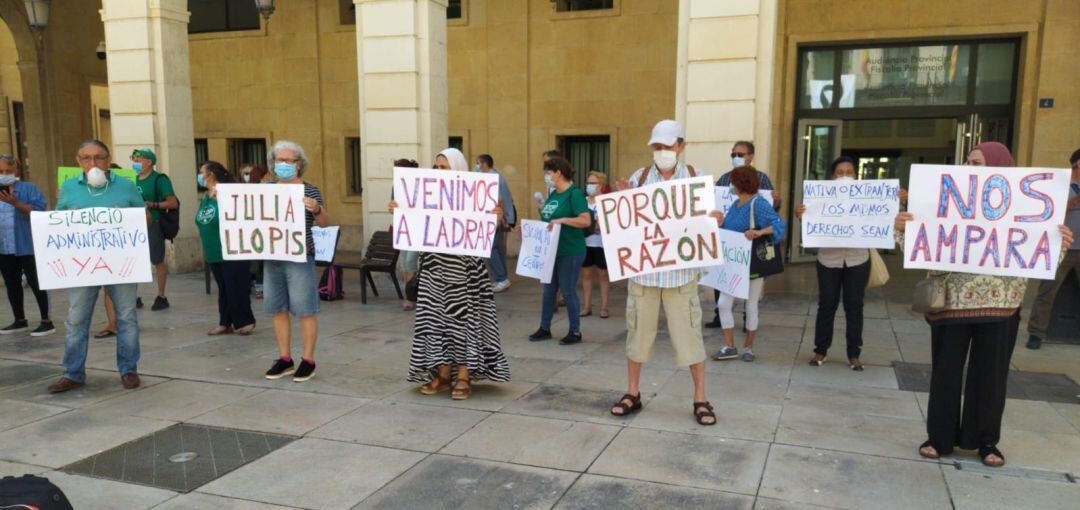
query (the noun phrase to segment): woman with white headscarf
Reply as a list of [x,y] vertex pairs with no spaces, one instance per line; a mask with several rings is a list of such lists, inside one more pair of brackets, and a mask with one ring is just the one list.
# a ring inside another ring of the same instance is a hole
[[[452,388],[451,399],[466,400],[471,394],[470,380],[487,379],[506,382],[510,379],[509,364],[501,348],[494,296],[485,258],[425,252],[420,254],[418,295],[408,381],[424,383],[418,390],[425,395],[433,395]],[[468,162],[458,149],[448,148],[436,155],[434,168],[468,172]],[[493,213],[501,217],[501,204]],[[390,201],[391,214],[397,204]]]

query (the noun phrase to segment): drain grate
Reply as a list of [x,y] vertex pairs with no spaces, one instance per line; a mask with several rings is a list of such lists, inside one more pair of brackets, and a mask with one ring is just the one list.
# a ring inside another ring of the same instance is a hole
[[[1059,403],[1077,403],[1080,392],[1080,386],[1065,374],[1018,371],[1010,371],[1009,375],[1007,393],[1008,398]],[[929,392],[931,365],[925,364],[894,361],[893,365],[899,387],[902,391]]]
[[152,486],[187,493],[291,442],[296,438],[256,432],[185,424],[178,424],[61,468],[65,472]]

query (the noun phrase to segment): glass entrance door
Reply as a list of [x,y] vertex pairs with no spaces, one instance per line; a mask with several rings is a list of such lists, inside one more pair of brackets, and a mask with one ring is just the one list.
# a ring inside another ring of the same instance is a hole
[[[802,203],[802,188],[804,180],[823,180],[828,178],[829,165],[841,154],[841,141],[844,121],[832,119],[800,119],[797,128],[797,143],[795,180],[793,192],[795,208]],[[792,244],[789,248],[789,257],[792,262],[801,262],[814,261],[817,250],[802,248],[801,223],[792,217]]]

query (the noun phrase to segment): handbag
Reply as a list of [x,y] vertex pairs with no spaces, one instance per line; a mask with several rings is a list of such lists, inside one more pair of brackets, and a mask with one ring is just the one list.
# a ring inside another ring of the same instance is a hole
[[[750,267],[750,278],[751,280],[781,273],[784,271],[782,259],[782,254],[778,245],[774,245],[768,237],[764,236],[752,240]],[[754,202],[759,198],[756,196],[751,199],[750,207],[751,211],[750,216],[750,230],[756,230],[754,210]]]
[[881,255],[874,249],[869,249],[869,261],[870,263],[869,276],[866,287],[867,289],[880,287],[886,284],[890,277],[888,270]]
[[947,273],[944,272],[940,273],[928,272],[926,278],[918,282],[915,286],[912,299],[912,312],[924,314],[938,312],[944,310],[946,306],[946,289],[945,280]]

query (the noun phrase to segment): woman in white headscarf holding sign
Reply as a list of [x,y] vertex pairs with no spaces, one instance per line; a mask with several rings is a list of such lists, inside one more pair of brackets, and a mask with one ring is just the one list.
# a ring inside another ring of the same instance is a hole
[[[467,399],[471,393],[470,381],[480,379],[504,382],[510,379],[509,363],[501,348],[494,296],[485,258],[424,252],[420,255],[418,295],[408,381],[424,383],[418,391],[430,396],[451,388],[451,397],[456,400]],[[458,149],[448,148],[436,155],[434,168],[468,172],[468,162]],[[493,213],[501,217],[501,204]],[[390,201],[391,214],[397,204]]]

